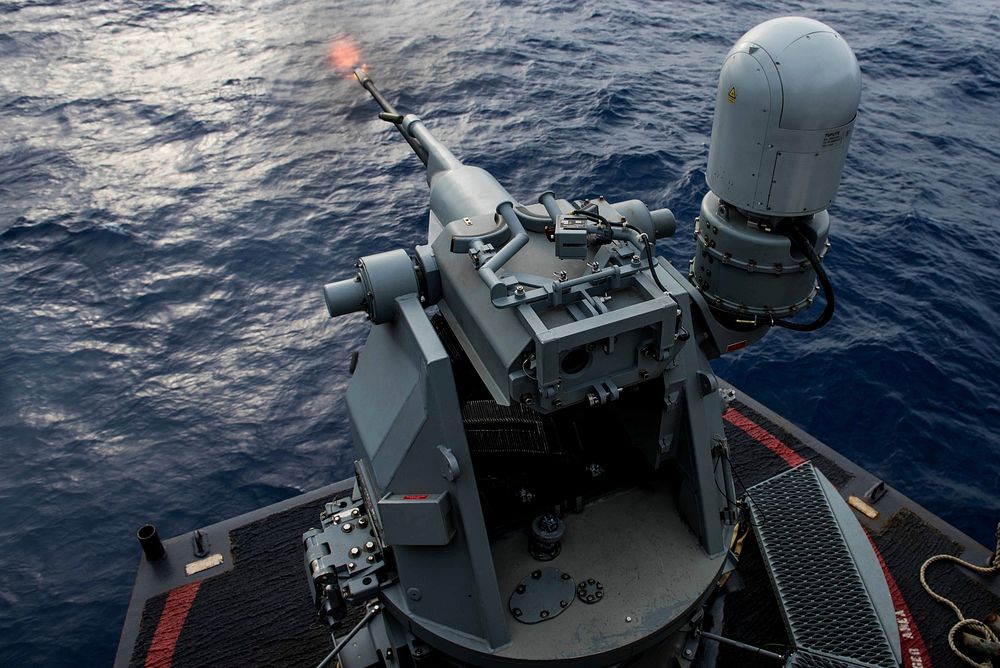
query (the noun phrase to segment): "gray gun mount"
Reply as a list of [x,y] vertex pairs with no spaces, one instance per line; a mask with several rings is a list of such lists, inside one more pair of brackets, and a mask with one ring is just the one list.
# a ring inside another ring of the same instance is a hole
[[[654,255],[655,243],[676,231],[673,213],[633,200],[613,202],[600,197],[561,198],[546,190],[530,205],[519,204],[486,170],[463,164],[416,116],[397,113],[363,69],[355,74],[426,167],[431,200],[427,244],[360,258],[353,277],[323,286],[330,316],[364,311],[374,325],[354,365],[346,402],[358,455],[356,494],[347,508],[370,527],[355,545],[335,518],[305,536],[306,558],[319,612],[329,622],[340,618],[362,598],[377,595],[388,615],[362,643],[366,651],[340,657],[345,668],[364,666],[380,651],[403,652],[415,660],[437,651],[461,663],[482,666],[543,662],[589,666],[614,665],[654,646],[676,653],[689,646],[691,623],[727,565],[727,552],[742,511],[737,502],[722,417],[731,393],[722,391],[708,361],[759,340],[778,319],[808,307],[816,293],[829,225],[825,211],[797,212],[794,217],[766,216],[709,192],[696,225],[699,248],[688,277]],[[777,23],[781,32],[815,25]]]

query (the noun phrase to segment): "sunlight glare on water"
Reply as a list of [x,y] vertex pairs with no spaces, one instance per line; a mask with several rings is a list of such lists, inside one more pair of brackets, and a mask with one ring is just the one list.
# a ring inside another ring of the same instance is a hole
[[0,577],[0,666],[106,665],[112,660],[138,557],[133,530],[153,520],[163,536],[175,535],[348,476],[353,455],[343,398],[350,351],[362,345],[369,326],[360,315],[329,320],[319,293],[323,282],[349,275],[356,257],[424,242],[428,189],[419,163],[349,73],[361,61],[400,111],[417,113],[461,159],[489,170],[522,202],[549,188],[564,196],[636,197],[677,214],[679,234],[658,244],[659,252],[683,270],[695,247],[690,231],[702,194],[718,69],[731,44],[756,23],[790,12],[812,16],[838,29],[858,55],[864,82],[860,116],[832,219],[829,271],[839,299],[833,323],[814,335],[781,331],[715,364],[722,376],[986,544],[1000,513],[1000,356],[997,210],[999,206],[1000,8],[991,2],[782,4],[778,2],[459,2],[455,0],[244,2],[8,0],[0,8]]

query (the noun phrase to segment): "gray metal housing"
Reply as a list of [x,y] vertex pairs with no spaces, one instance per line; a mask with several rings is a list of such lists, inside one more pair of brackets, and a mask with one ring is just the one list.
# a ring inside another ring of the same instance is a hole
[[[329,284],[324,291],[331,314],[366,309],[374,325],[346,394],[352,433],[359,450],[358,481],[375,536],[391,555],[395,579],[381,587],[382,600],[411,633],[445,653],[482,666],[505,660],[579,660],[582,665],[611,665],[678,632],[702,602],[722,570],[736,515],[734,485],[724,458],[723,398],[707,361],[735,337],[747,341],[760,335],[728,332],[711,321],[703,297],[673,267],[649,255],[650,239],[673,231],[673,216],[667,210],[651,211],[635,199],[615,205],[602,199],[577,203],[542,195],[545,206],[518,207],[530,232],[515,217],[505,191],[484,171],[466,167],[411,119],[410,125],[427,151],[432,197],[430,244],[417,249],[414,261],[399,250],[360,259],[356,278]],[[511,586],[530,572],[532,559],[515,534],[491,538],[487,529],[449,356],[423,309],[436,302],[451,331],[498,406],[520,404],[547,415],[578,404],[594,407],[615,402],[626,389],[646,382],[661,383],[662,403],[633,427],[644,436],[635,445],[647,471],[673,471],[672,482],[587,503],[555,564],[570,564],[578,575],[595,574],[610,586],[603,610],[584,606],[531,629],[513,619],[504,602]],[[585,225],[584,255],[562,260],[543,230],[546,219],[555,227],[579,205],[593,221]],[[603,558],[589,527],[601,517],[614,518],[619,542],[644,537],[634,549],[643,563]],[[616,634],[601,635],[613,605],[621,611]],[[630,590],[637,568],[653,586]],[[589,649],[574,640],[582,634],[599,638]],[[678,558],[662,560],[657,556],[670,552]]]
[[709,186],[722,200],[748,212],[766,216],[802,216],[826,209],[835,197],[854,125],[861,92],[860,69],[852,50],[838,33],[819,21],[800,17],[786,17],[766,21],[745,34],[727,55],[720,74],[706,177]]
[[[676,224],[668,209],[651,211],[639,200],[560,199],[545,191],[535,205],[521,206],[487,171],[462,164],[414,115],[401,116],[383,101],[384,118],[394,123],[427,166],[430,200],[428,242],[412,255],[399,251],[361,258],[354,278],[332,283],[323,289],[331,316],[364,309],[374,324],[347,391],[347,407],[359,456],[357,471],[360,505],[371,517],[371,531],[387,558],[378,594],[392,617],[387,634],[428,645],[459,661],[486,667],[523,663],[592,666],[615,665],[687,631],[723,569],[739,512],[722,417],[728,398],[709,365],[710,359],[758,340],[769,328],[755,319],[729,330],[713,309],[781,317],[809,305],[815,274],[771,226],[776,216],[794,216],[817,249],[825,248],[829,220],[824,212],[836,189],[857,105],[857,63],[836,32],[806,18],[765,22],[731,52],[720,81],[738,91],[720,98],[710,158],[708,193],[698,222],[699,254],[692,267],[697,287],[653,253],[656,239],[671,234]],[[501,464],[477,458],[463,419],[463,406],[483,402],[499,413],[530,413],[554,431],[559,424],[578,436],[559,456],[581,451],[627,462],[627,473],[611,487],[594,491],[583,485],[531,512],[560,513],[568,528],[560,552],[548,565],[606,583],[599,606],[580,605],[536,624],[524,624],[505,602],[536,566],[524,533],[508,524],[518,502],[514,489],[493,504],[502,521],[489,524],[484,509],[498,480],[519,482],[528,473],[505,468],[524,443],[498,449]],[[602,436],[578,435],[585,411],[594,416]],[[379,100],[369,76],[361,71],[357,78]],[[815,100],[817,91],[836,94],[835,104]],[[425,309],[436,305],[442,317],[433,326]],[[476,378],[460,393],[459,372]],[[316,555],[325,544],[312,536]]]
[[[709,192],[704,197],[695,228],[697,251],[690,264],[689,278],[702,292],[711,306],[744,317],[769,319],[790,317],[810,306],[817,293],[815,272],[805,257],[792,246],[790,239],[749,220],[745,214],[734,206],[724,204],[715,193]],[[817,255],[822,258],[828,249],[829,216],[824,210],[801,222]]]

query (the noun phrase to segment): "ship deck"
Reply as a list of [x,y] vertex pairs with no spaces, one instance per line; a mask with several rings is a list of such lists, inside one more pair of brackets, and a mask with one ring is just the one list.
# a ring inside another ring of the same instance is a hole
[[[141,558],[116,658],[115,666],[315,666],[333,649],[328,630],[317,622],[302,561],[301,534],[318,523],[320,510],[327,501],[350,492],[353,481],[346,480],[202,529],[208,541],[208,557],[200,560],[192,556],[193,532],[165,540],[166,557],[152,564]],[[875,519],[856,512],[878,554],[890,588],[906,668],[944,668],[963,665],[948,649],[947,634],[955,619],[951,611],[931,599],[919,583],[919,569],[925,558],[942,553],[959,555],[973,563],[985,565],[993,553],[886,484],[884,495],[871,505],[879,512]],[[732,463],[741,487],[750,487],[807,461],[823,472],[844,497],[862,497],[881,481],[765,407],[737,391],[738,398],[724,416]],[[744,542],[738,568],[709,606],[706,629],[758,646],[787,646],[788,638],[752,531]],[[980,619],[1000,609],[1000,580],[986,580],[944,564],[928,576],[936,590],[955,600],[966,615]],[[695,666],[776,666],[775,660],[751,656],[740,650],[703,641]]]

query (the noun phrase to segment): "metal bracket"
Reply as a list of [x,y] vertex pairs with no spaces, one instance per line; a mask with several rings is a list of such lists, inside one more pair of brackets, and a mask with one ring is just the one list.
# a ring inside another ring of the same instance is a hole
[[385,562],[382,545],[370,530],[371,521],[361,500],[342,499],[327,503],[321,517],[322,528],[308,530],[303,536],[305,568],[313,584],[313,598],[317,613],[323,622],[332,623],[347,615],[347,606],[363,605],[377,594],[383,582]]
[[878,480],[875,484],[866,491],[864,495],[865,500],[872,504],[876,503],[885,496],[888,490],[884,481]]

